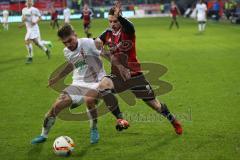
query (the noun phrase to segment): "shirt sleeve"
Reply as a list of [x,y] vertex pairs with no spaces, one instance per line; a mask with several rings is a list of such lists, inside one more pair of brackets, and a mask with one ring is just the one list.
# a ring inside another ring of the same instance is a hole
[[69,62],[71,62],[69,55],[69,50],[66,48],[65,47],[63,51],[65,59],[65,60]]
[[89,51],[90,53],[89,52],[90,55],[99,56],[101,52],[101,50],[99,50],[96,48],[95,41],[93,39],[89,39],[88,42]]
[[133,24],[128,20],[121,16],[119,16],[118,19],[121,24],[123,28],[123,31],[126,33],[130,34],[134,34],[135,33],[135,29]]

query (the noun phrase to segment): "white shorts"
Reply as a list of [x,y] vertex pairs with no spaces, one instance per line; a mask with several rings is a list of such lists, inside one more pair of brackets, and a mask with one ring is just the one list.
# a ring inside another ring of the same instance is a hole
[[38,38],[40,38],[40,34],[39,30],[28,30],[25,36],[25,40],[32,40]]
[[197,15],[197,21],[200,22],[206,22],[207,21],[206,16],[202,15]]
[[3,17],[2,22],[3,23],[8,23],[8,19]]
[[65,18],[65,23],[70,23],[70,19],[69,18]]
[[63,92],[66,92],[70,97],[72,101],[72,104],[75,105],[80,105],[84,103],[84,96],[91,91],[95,91],[96,92],[99,85],[99,83],[91,83],[81,82],[75,83],[73,82],[72,84],[63,90]]

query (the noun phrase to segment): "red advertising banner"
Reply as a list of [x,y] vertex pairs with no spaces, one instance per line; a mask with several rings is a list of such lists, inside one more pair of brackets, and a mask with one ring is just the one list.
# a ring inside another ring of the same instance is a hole
[[[34,4],[34,8],[35,7],[43,11],[49,10],[52,6],[53,7],[57,9],[63,9],[66,5],[66,0],[36,0]],[[20,0],[21,1],[13,2],[13,0],[1,0],[0,3],[0,10],[4,10],[21,11],[25,6],[25,2]]]

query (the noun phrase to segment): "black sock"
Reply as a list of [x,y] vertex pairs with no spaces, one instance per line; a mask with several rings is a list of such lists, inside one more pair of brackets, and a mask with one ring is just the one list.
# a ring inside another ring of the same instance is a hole
[[175,119],[174,115],[171,114],[166,104],[161,103],[161,114],[165,117],[171,122],[173,122]]
[[179,27],[179,25],[177,21],[176,20],[176,25],[178,29]]
[[123,117],[119,107],[117,98],[114,95],[110,89],[108,90],[100,91],[100,93],[105,103],[105,104],[112,113],[117,119],[123,119]]

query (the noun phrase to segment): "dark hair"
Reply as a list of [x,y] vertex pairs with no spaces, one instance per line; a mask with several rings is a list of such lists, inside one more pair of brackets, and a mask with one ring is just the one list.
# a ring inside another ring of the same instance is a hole
[[58,33],[58,37],[62,39],[67,37],[75,33],[74,29],[73,28],[70,24],[66,24],[64,25],[59,29],[57,35]]
[[109,11],[108,15],[112,15],[113,16],[115,11],[115,7],[112,7]]

